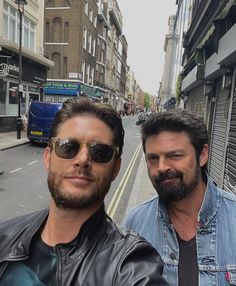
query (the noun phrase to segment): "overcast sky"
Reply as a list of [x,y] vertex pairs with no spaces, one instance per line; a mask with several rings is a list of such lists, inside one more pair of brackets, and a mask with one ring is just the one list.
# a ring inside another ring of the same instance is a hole
[[127,62],[131,69],[135,74],[136,79],[143,90],[151,94],[156,95],[159,87],[159,83],[162,79],[163,68],[165,55],[164,50],[165,35],[168,33],[168,17],[176,13],[177,5],[175,5],[176,0],[117,0],[120,9],[123,17],[123,33],[125,36],[128,43],[128,57]]

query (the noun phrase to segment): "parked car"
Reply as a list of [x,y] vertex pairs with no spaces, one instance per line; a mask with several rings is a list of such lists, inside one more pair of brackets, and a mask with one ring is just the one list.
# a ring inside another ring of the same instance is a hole
[[47,143],[50,135],[50,133],[51,125],[56,113],[62,107],[62,103],[47,102],[43,102],[33,101],[30,105],[28,114],[27,135],[31,143],[38,142]]

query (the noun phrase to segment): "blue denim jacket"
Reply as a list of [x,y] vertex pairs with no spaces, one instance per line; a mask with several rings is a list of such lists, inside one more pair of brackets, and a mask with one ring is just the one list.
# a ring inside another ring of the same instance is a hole
[[[198,218],[199,218],[200,226],[197,232],[196,239],[199,273],[199,285],[204,286],[208,286],[212,285],[217,286],[236,285],[236,196],[230,193],[224,191],[216,187],[212,181],[208,178],[207,188]],[[164,205],[159,203],[158,196],[138,206],[129,212],[125,219],[124,223],[125,227],[135,230],[155,247],[161,256],[164,262],[164,270],[163,275],[171,286],[178,286],[178,267],[179,253],[178,244],[174,229],[170,222]]]

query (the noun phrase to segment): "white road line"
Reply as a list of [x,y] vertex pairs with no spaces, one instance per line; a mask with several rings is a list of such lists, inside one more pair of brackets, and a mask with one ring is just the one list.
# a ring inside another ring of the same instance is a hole
[[33,162],[28,163],[29,166],[33,164],[37,163],[37,159],[36,161],[31,161]]
[[16,169],[11,171],[10,173],[13,173],[18,171],[22,169],[23,168],[18,168]]
[[117,208],[122,196],[129,178],[132,171],[137,158],[139,153],[141,149],[141,145],[140,143],[137,147],[135,152],[121,181],[117,189],[116,190],[112,199],[109,206],[108,207],[107,212],[110,217],[113,218]]

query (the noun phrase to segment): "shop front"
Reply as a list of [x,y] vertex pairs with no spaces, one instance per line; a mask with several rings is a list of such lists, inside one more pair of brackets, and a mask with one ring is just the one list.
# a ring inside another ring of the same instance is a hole
[[16,130],[16,121],[18,114],[18,109],[20,104],[20,114],[23,115],[27,112],[29,104],[32,100],[39,100],[42,89],[42,84],[46,81],[47,71],[47,66],[40,64],[33,60],[28,58],[22,57],[22,93],[19,104],[18,97],[19,75],[19,69],[18,54],[3,49],[0,53],[0,132],[7,132]]
[[43,99],[44,101],[63,102],[68,99],[74,96],[75,97],[86,97],[90,98],[95,102],[101,102],[102,98],[101,93],[98,93],[93,86],[90,86],[85,84],[78,81],[57,80],[57,81],[52,80],[48,80],[43,89]]
[[87,85],[83,83],[81,83],[80,94],[82,96],[86,96],[92,99],[94,103],[95,102],[100,102],[102,101],[101,92],[99,89],[96,89],[92,86]]

